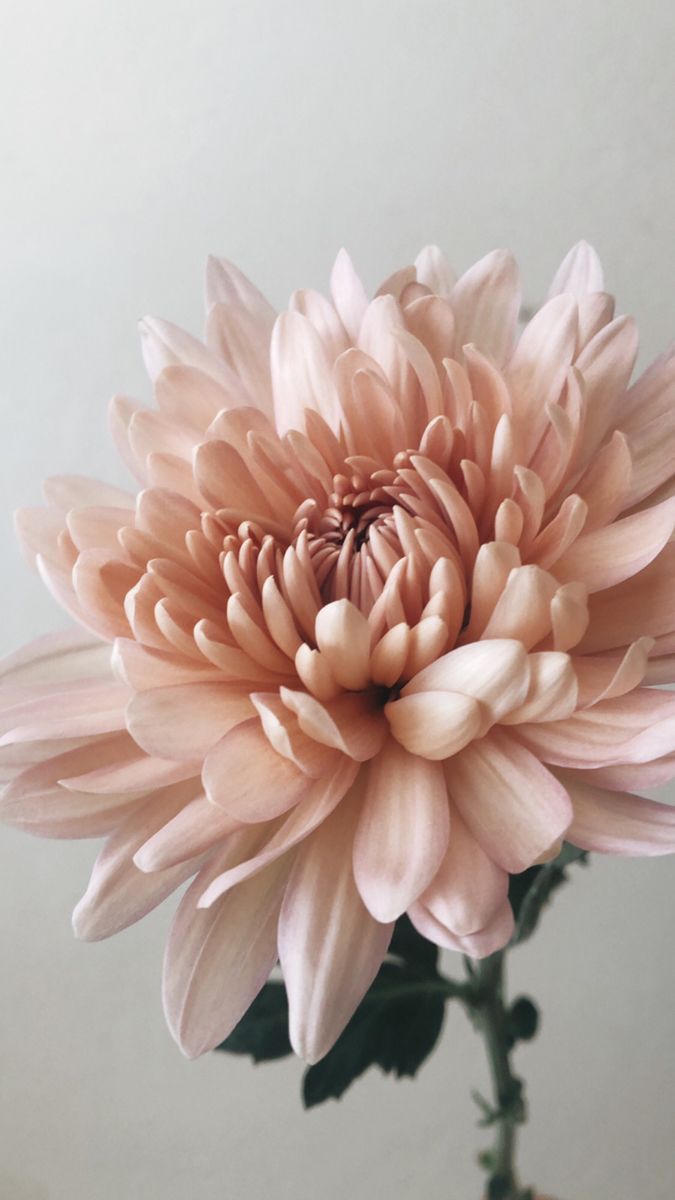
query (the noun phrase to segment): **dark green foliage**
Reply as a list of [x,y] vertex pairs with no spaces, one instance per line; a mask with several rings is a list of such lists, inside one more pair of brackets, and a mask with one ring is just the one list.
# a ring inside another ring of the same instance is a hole
[[536,1035],[539,1024],[539,1010],[532,1000],[525,996],[520,996],[514,1001],[509,1010],[508,1017],[509,1031],[514,1042],[518,1040],[525,1041],[533,1039]]
[[517,875],[510,876],[509,897],[516,921],[516,929],[511,944],[517,944],[529,938],[536,928],[543,909],[554,893],[567,880],[567,867],[576,862],[585,864],[588,858],[588,853],[566,842],[556,859],[541,866],[533,867]]
[[269,1061],[289,1055],[292,1051],[288,1035],[288,1006],[285,988],[282,982],[267,982],[233,1032],[217,1049],[237,1054],[250,1054],[254,1062]]
[[326,1056],[306,1072],[303,1083],[303,1098],[306,1106],[310,1107],[330,1098],[339,1098],[353,1081],[373,1064],[398,1077],[415,1075],[419,1067],[434,1048],[442,1027],[445,1001],[443,995],[433,991],[417,969],[389,962],[383,965],[364,999],[336,1044]]
[[508,1177],[501,1175],[495,1175],[489,1178],[487,1192],[488,1200],[506,1200],[512,1193],[512,1187],[511,1182]]
[[[406,916],[397,922],[386,962],[382,966],[364,999],[336,1044],[325,1058],[307,1070],[303,1080],[303,1101],[308,1108],[330,1098],[339,1098],[353,1080],[375,1065],[397,1077],[413,1076],[436,1044],[442,1025],[446,997],[436,967],[439,949],[416,931]],[[217,1049],[237,1054],[250,1054],[254,1062],[277,1059],[291,1053],[288,1031],[288,1003],[283,983],[274,981],[266,984],[234,1031]]]
[[396,923],[388,953],[410,964],[421,968],[435,977],[440,948],[417,932],[408,917],[404,915]]

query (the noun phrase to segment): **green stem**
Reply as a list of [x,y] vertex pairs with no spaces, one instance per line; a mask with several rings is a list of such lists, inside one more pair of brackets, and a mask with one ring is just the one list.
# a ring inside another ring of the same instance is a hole
[[526,1120],[522,1081],[514,1074],[511,1064],[511,1052],[513,1041],[509,1026],[509,1018],[504,996],[505,950],[501,951],[479,962],[472,976],[476,993],[471,1008],[472,1019],[484,1036],[494,1094],[491,1121],[495,1129],[494,1145],[488,1157],[490,1176],[489,1200],[526,1200],[528,1193],[521,1190],[516,1174],[515,1161],[518,1126]]

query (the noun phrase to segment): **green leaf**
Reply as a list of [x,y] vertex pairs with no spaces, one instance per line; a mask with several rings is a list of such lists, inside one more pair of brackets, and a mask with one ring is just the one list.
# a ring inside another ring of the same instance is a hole
[[439,952],[439,948],[418,932],[412,924],[408,917],[404,915],[396,923],[388,954],[401,958],[406,962],[424,969],[425,974],[436,975]]
[[292,1049],[288,1035],[288,1004],[284,983],[273,981],[264,986],[232,1033],[217,1049],[236,1054],[250,1054],[254,1062],[269,1061],[283,1057],[292,1053]]
[[539,1026],[539,1010],[532,1000],[525,996],[519,996],[512,1004],[508,1012],[508,1026],[513,1040],[529,1041],[535,1037]]
[[567,867],[576,862],[586,864],[588,857],[588,853],[565,842],[559,855],[553,860],[541,866],[532,867],[518,875],[510,876],[509,896],[516,920],[516,929],[510,944],[515,945],[529,938],[536,928],[544,906],[549,902],[553,894],[567,879]]
[[397,1076],[413,1076],[434,1048],[442,1027],[445,1003],[442,989],[434,980],[421,978],[419,971],[410,966],[386,962],[381,968],[373,984],[336,1044],[325,1057],[307,1070],[303,1082],[303,1101],[308,1108],[331,1098],[339,1099],[351,1083],[373,1065]]

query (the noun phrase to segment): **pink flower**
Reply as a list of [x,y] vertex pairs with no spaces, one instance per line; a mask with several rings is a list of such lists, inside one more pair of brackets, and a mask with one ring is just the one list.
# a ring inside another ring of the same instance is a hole
[[647,685],[675,681],[675,417],[675,354],[667,353],[630,387],[638,337],[631,319],[615,318],[595,252],[580,243],[561,264],[548,300],[519,335],[520,290],[516,265],[507,252],[491,253],[455,282],[440,252],[430,247],[368,299],[346,253],[337,256],[329,301],[314,291],[297,291],[280,317],[236,268],[214,259],[209,265],[206,345],[161,320],[140,327],[157,409],[118,399],[112,405],[113,436],[141,488],[137,496],[77,476],[48,482],[48,507],[19,512],[18,534],[53,595],[87,632],[41,639],[4,662],[2,764],[9,781],[1,806],[5,820],[44,837],[108,836],[73,919],[78,937],[101,939],[139,919],[190,877],[167,943],[163,1000],[171,1031],[186,1054],[196,1056],[226,1038],[280,959],[289,996],[291,1035],[297,1053],[314,1062],[334,1043],[377,972],[397,918],[405,912],[428,939],[479,957],[500,948],[513,932],[507,877],[555,853],[563,838],[592,851],[654,855],[675,850],[675,810],[634,794],[675,777],[675,695]]

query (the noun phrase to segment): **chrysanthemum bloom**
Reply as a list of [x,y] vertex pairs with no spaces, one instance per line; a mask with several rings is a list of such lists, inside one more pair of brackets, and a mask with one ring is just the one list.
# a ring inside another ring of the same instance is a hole
[[280,959],[289,997],[292,1045],[312,1062],[332,1046],[373,979],[401,913],[432,941],[479,957],[504,945],[512,931],[508,877],[555,853],[563,838],[592,851],[656,854],[675,849],[675,810],[635,794],[675,776],[675,695],[646,686],[675,680],[675,393],[675,354],[665,355],[629,387],[637,346],[635,325],[614,315],[596,255],[582,243],[563,261],[546,302],[519,335],[519,275],[510,254],[495,251],[455,282],[440,252],[430,247],[368,299],[346,253],[334,264],[330,301],[313,291],[298,291],[280,317],[237,269],[216,259],[209,264],[206,345],[161,320],[142,322],[143,345],[158,407],[150,411],[118,398],[112,405],[113,434],[141,489],[137,496],[78,477],[51,480],[47,507],[19,513],[19,536],[54,596],[88,633],[43,638],[4,663],[2,759],[10,779],[1,808],[6,820],[44,837],[108,836],[73,920],[79,937],[101,939],[139,919],[190,877],[165,952],[164,1004],[171,1031],[188,1056],[208,1050],[227,1037]]

